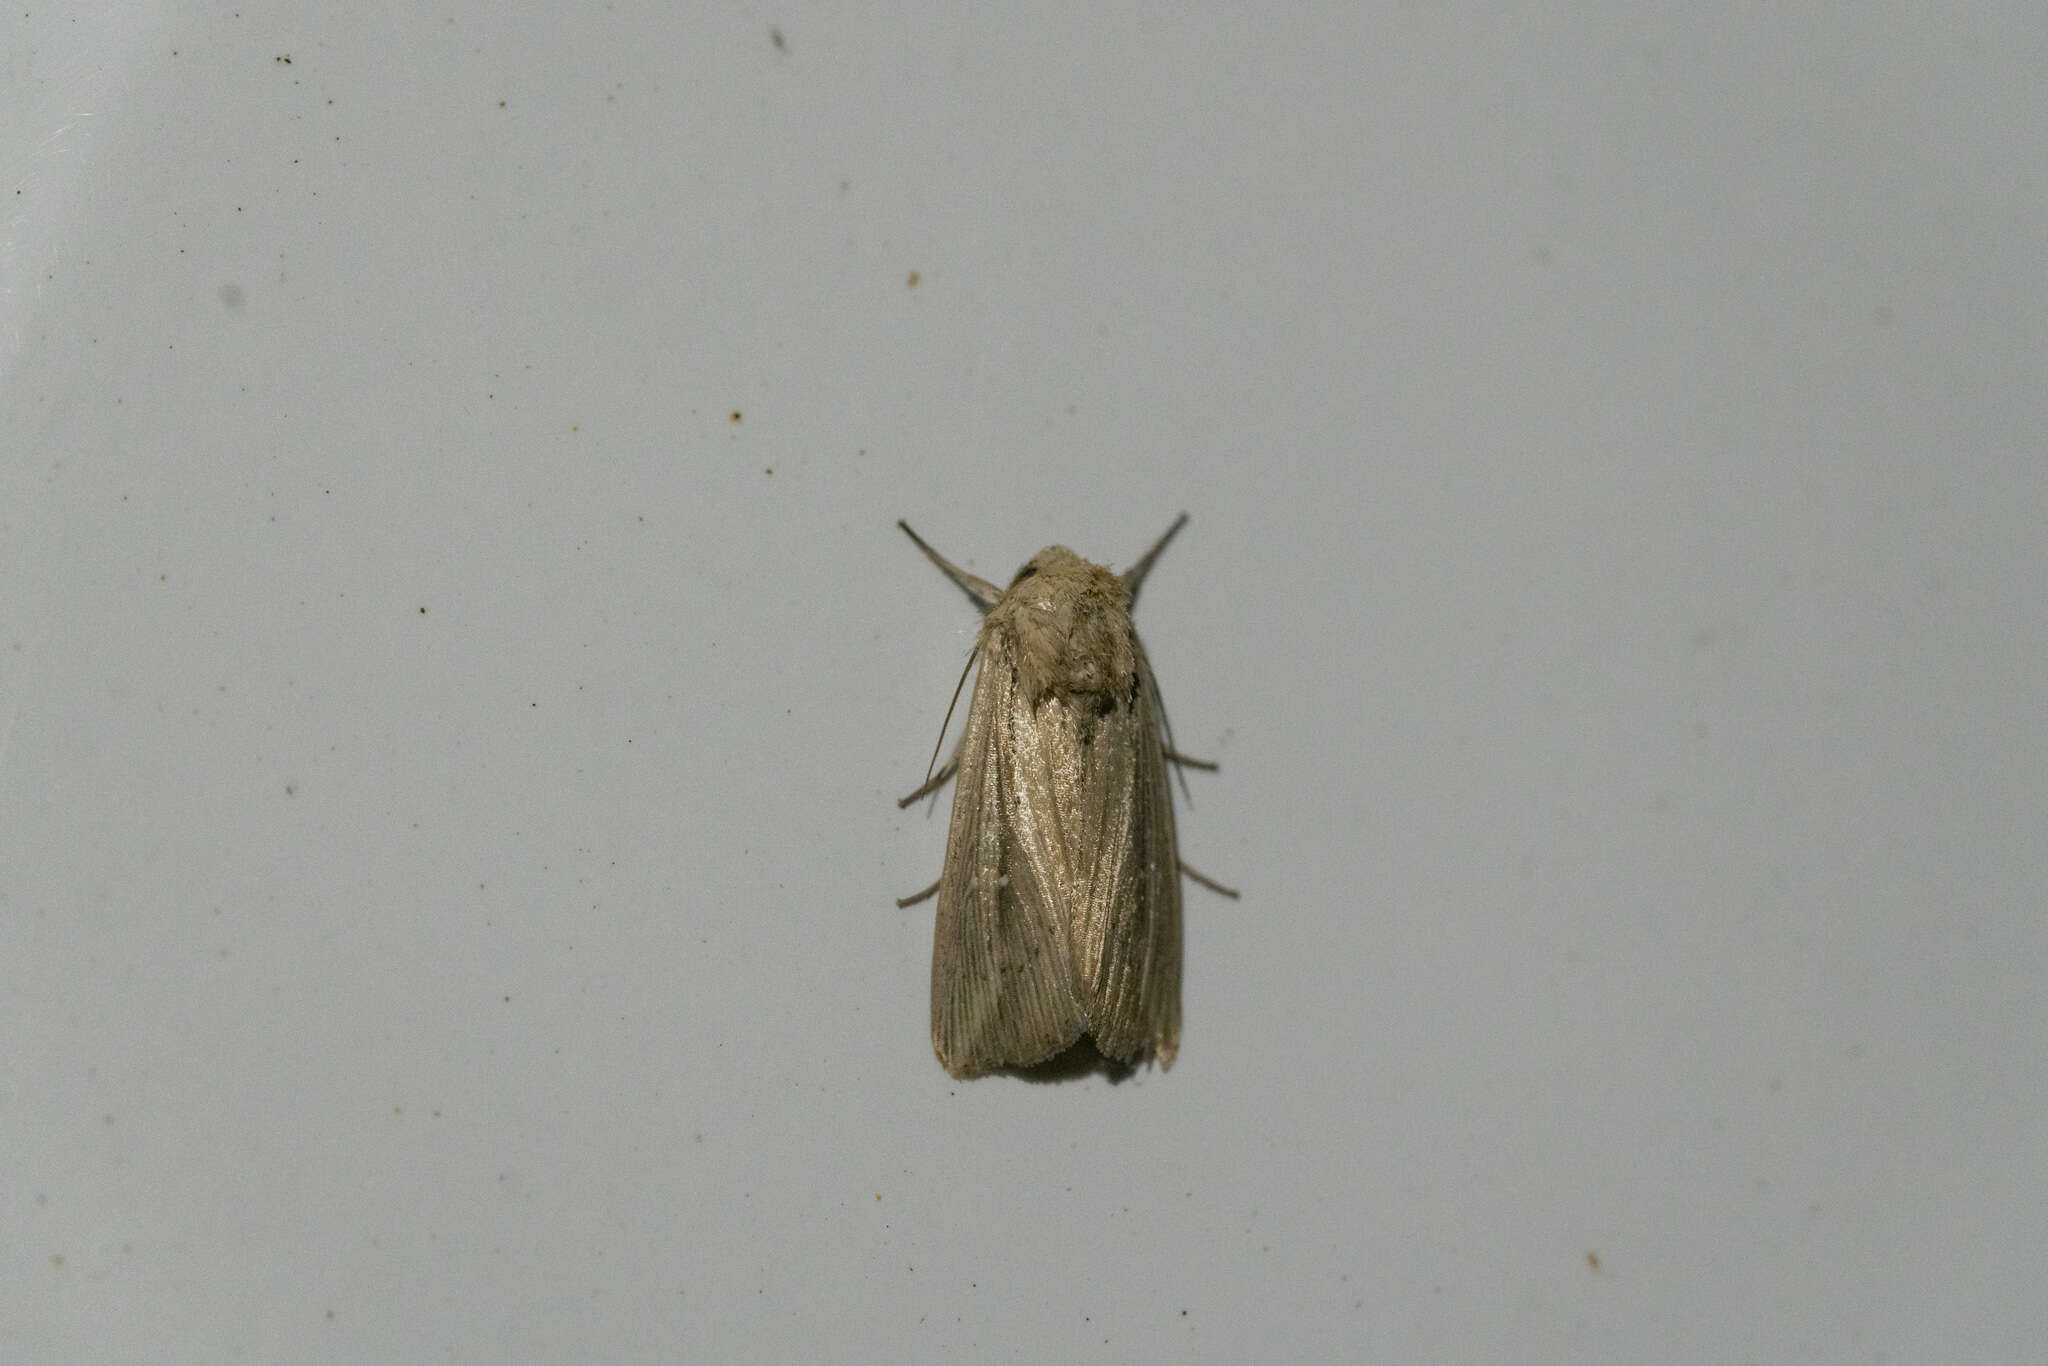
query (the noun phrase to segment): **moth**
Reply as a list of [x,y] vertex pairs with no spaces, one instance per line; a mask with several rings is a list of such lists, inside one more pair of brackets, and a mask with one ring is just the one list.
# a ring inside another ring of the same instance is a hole
[[905,908],[937,894],[931,989],[931,1034],[938,1059],[956,1078],[1043,1062],[1089,1035],[1105,1059],[1170,1067],[1180,1046],[1183,874],[1231,898],[1236,896],[1180,862],[1167,765],[1215,770],[1174,750],[1158,686],[1132,622],[1132,605],[1154,561],[1188,519],[1184,512],[1152,548],[1121,576],[1058,545],[1039,551],[1003,589],[950,563],[900,520],[904,532],[985,614],[967,669],[980,662],[962,736],[954,757],[898,805],[906,806],[957,779],[942,877],[932,887],[897,903]]

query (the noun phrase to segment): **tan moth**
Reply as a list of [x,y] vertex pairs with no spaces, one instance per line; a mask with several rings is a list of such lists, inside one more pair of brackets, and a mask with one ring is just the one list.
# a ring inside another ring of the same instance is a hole
[[950,563],[901,521],[898,526],[984,611],[984,621],[967,667],[980,664],[956,756],[898,805],[906,806],[958,778],[940,881],[899,906],[938,896],[932,970],[932,1036],[940,1062],[958,1078],[1043,1062],[1088,1035],[1104,1057],[1128,1063],[1151,1059],[1169,1068],[1179,1047],[1182,939],[1181,876],[1235,897],[1179,860],[1167,764],[1214,770],[1173,750],[1159,691],[1130,615],[1136,596],[1155,559],[1188,519],[1184,512],[1150,550],[1120,576],[1057,545],[1032,556],[1004,590]]

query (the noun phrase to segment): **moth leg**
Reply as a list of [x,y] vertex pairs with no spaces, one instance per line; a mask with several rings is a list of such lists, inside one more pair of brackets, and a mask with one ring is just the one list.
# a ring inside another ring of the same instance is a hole
[[942,878],[921,891],[906,898],[899,898],[896,903],[899,909],[906,909],[934,896],[939,889],[943,878]]
[[897,801],[900,810],[921,798],[936,792],[954,777],[958,768],[958,754],[916,790]]
[[1183,755],[1170,748],[1162,748],[1162,755],[1165,760],[1180,766],[1211,772],[1219,771],[1219,765],[1214,761],[1202,760]]
[[1240,894],[1237,890],[1222,885],[1203,875],[1182,861],[1179,865],[1179,872],[1215,893],[1234,900],[1240,898]]

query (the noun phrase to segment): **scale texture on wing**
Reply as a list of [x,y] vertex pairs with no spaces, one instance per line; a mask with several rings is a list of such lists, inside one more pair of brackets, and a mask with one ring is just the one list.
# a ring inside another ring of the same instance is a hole
[[1103,1055],[1128,1061],[1150,1056],[1169,1067],[1178,1047],[1181,945],[1178,866],[1153,685],[1133,636],[1134,670],[1127,685],[1109,693],[1048,697],[1036,710],[1020,709],[1016,716],[1013,825],[1035,885],[1051,889],[1056,917],[1067,929],[1074,988],[1086,1011],[1089,1031]]
[[1109,845],[1094,878],[1106,891],[1093,901],[1104,908],[1103,953],[1097,969],[1088,979],[1093,988],[1090,1010],[1092,1030],[1103,1053],[1123,1057],[1153,1056],[1162,1069],[1171,1067],[1179,1045],[1182,956],[1181,881],[1167,764],[1163,756],[1157,687],[1140,645],[1137,650],[1140,683],[1130,714],[1129,752],[1137,757],[1128,778],[1130,839],[1113,863]]
[[933,1047],[950,1073],[966,1078],[1004,1065],[1027,1065],[1047,1059],[1077,1040],[1087,1027],[1086,1009],[1074,990],[1071,953],[1056,891],[1040,884],[1037,870],[1019,851],[1007,805],[1015,800],[1016,776],[1007,772],[1003,730],[1017,715],[1014,649],[1001,632],[987,632],[961,750],[944,877],[939,886],[932,980]]

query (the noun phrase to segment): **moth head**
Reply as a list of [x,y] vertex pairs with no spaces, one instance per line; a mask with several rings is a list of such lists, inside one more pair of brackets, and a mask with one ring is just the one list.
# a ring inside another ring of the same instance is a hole
[[1019,569],[1004,592],[1003,602],[1015,607],[1045,611],[1058,611],[1085,603],[1090,607],[1109,606],[1128,612],[1128,598],[1118,577],[1107,568],[1091,563],[1064,546],[1054,545],[1041,550]]
[[1062,586],[1086,577],[1086,571],[1095,568],[1065,546],[1048,546],[1036,554],[1015,573],[1006,592],[1011,592],[1034,580],[1039,580],[1031,588],[1032,597],[1042,597],[1049,592],[1058,592]]
[[1019,684],[1034,706],[1049,696],[1112,699],[1126,695],[1135,664],[1126,588],[1117,575],[1059,545],[1041,550],[1019,570],[988,620],[989,629],[1008,633],[1014,641]]

